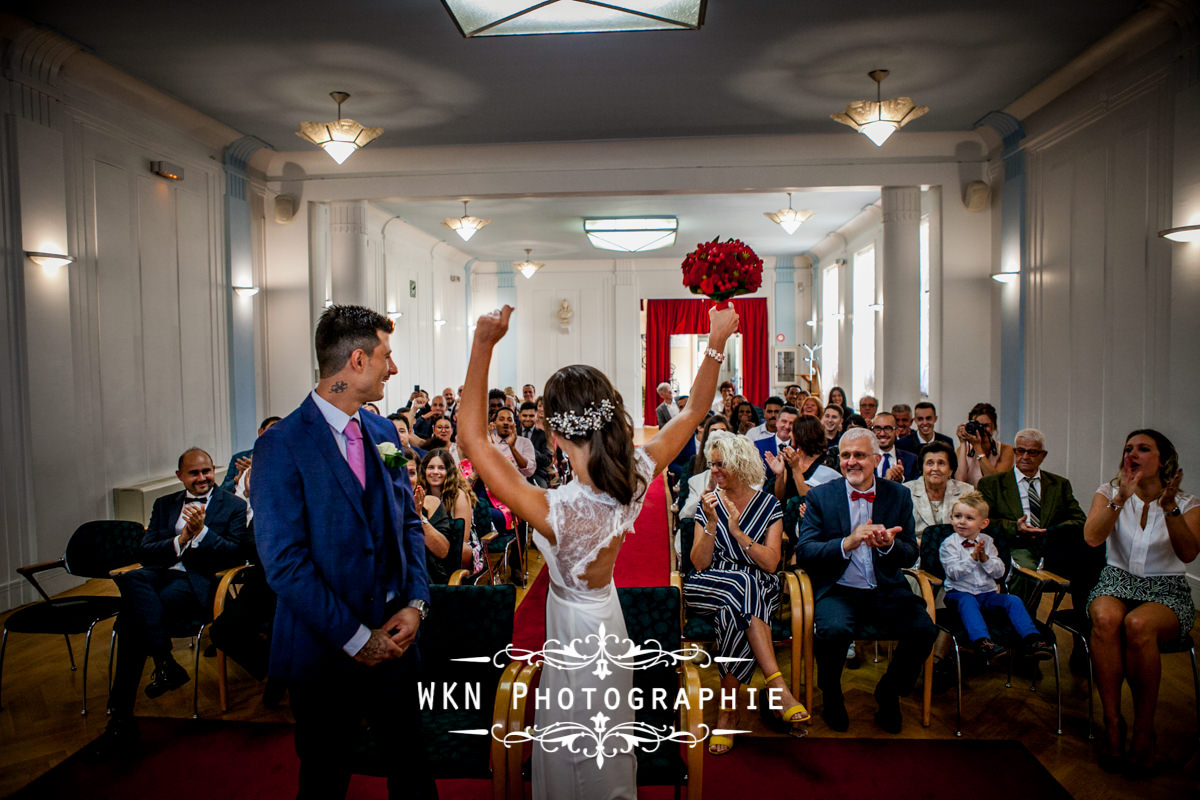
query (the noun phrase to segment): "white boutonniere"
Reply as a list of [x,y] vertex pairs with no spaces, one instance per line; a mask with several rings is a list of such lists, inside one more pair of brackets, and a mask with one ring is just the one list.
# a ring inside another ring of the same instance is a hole
[[377,445],[378,451],[385,465],[391,468],[397,468],[402,467],[407,464],[408,460],[392,442],[384,442]]

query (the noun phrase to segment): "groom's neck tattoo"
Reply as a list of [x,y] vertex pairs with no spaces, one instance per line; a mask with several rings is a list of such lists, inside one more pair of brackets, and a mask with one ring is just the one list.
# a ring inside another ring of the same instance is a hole
[[333,393],[342,393],[348,388],[348,384],[344,381],[337,381],[330,386],[330,391]]

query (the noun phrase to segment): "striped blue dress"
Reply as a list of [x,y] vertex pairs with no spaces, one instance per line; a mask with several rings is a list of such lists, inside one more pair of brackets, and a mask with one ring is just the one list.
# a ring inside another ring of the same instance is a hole
[[[746,661],[717,662],[721,675],[732,674],[742,683],[749,682],[756,666],[747,633],[751,618],[757,618],[768,624],[778,608],[781,591],[780,575],[763,571],[742,548],[729,532],[729,517],[723,498],[719,498],[716,510],[717,516],[713,560],[708,568],[691,574],[685,582],[683,596],[689,612],[712,617],[715,625],[717,656],[746,659]],[[782,511],[776,498],[770,493],[758,491],[749,502],[740,519],[740,529],[756,543],[766,545],[767,531],[773,523],[782,520]],[[707,519],[702,505],[694,518],[701,528],[706,525]],[[698,529],[696,536],[707,535]]]

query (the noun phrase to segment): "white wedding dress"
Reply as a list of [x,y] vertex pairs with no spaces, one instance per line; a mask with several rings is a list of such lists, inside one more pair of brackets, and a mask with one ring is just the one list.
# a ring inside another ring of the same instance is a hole
[[[532,534],[546,561],[550,582],[546,611],[547,649],[575,645],[577,652],[586,656],[597,652],[600,630],[608,634],[608,653],[620,654],[625,652],[627,632],[615,585],[610,581],[601,588],[589,588],[582,576],[599,552],[632,527],[641,508],[644,491],[625,507],[609,496],[577,481],[548,492],[549,522],[558,543],[552,545],[538,533]],[[538,730],[575,723],[590,731],[599,731],[600,746],[605,747],[605,757],[597,764],[596,742],[587,736],[577,738],[574,753],[566,745],[548,753],[542,744],[534,744],[532,774],[534,800],[607,800],[611,798],[637,798],[635,753],[612,754],[614,742],[603,743],[603,732],[634,719],[634,713],[626,701],[633,683],[632,671],[616,665],[597,673],[594,661],[583,668],[567,669],[553,664],[548,657],[542,668],[540,688],[549,691],[549,707],[535,710],[535,725]],[[655,466],[643,448],[636,449],[635,469],[649,487]],[[603,696],[615,688],[621,701],[614,710],[604,703]],[[562,698],[571,698],[570,708],[563,707]]]

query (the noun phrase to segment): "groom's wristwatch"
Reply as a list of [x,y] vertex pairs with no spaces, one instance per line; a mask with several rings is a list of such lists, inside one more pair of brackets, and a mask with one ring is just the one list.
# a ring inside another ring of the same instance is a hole
[[419,599],[413,599],[408,603],[408,607],[416,609],[419,613],[422,621],[426,619],[430,610],[429,604],[423,600]]

